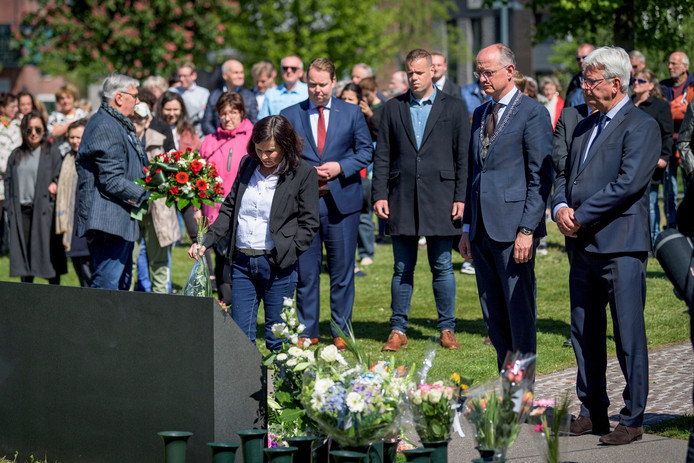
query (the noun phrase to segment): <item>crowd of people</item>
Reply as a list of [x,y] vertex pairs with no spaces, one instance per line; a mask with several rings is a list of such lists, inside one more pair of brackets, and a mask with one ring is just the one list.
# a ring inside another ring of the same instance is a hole
[[[578,363],[577,391],[583,406],[571,434],[600,433],[605,444],[624,444],[640,439],[648,386],[648,361],[644,319],[646,262],[661,228],[658,193],[663,185],[665,228],[675,227],[678,169],[686,186],[694,166],[690,142],[694,126],[694,78],[688,71],[688,56],[678,51],[669,57],[669,78],[659,82],[640,52],[582,44],[577,49],[578,70],[564,93],[556,76],[544,76],[538,81],[517,71],[514,51],[498,43],[478,52],[474,82],[460,87],[448,77],[445,55],[416,48],[406,56],[405,69],[394,73],[384,94],[367,63],[355,64],[349,81],[337,81],[334,64],[327,58],[315,58],[304,71],[304,61],[293,53],[280,60],[280,85],[274,64],[266,60],[252,65],[253,89],[246,88],[244,63],[233,59],[222,63],[220,87],[209,90],[198,85],[195,64],[185,62],[170,80],[152,75],[143,82],[116,73],[103,80],[101,106],[93,113],[71,84],[56,91],[57,110],[49,116],[31,94],[0,93],[0,204],[3,210],[3,239],[10,256],[10,275],[30,283],[36,276],[58,285],[70,256],[82,287],[171,293],[171,248],[186,232],[192,241],[189,256],[204,259],[221,302],[231,308],[232,317],[254,343],[259,302],[264,301],[266,346],[273,351],[282,342],[270,328],[279,321],[284,298],[295,295],[304,343],[319,343],[320,280],[324,252],[330,283],[331,336],[337,349],[347,349],[339,330],[347,331],[354,303],[354,280],[374,261],[374,245],[390,234],[394,263],[391,290],[390,333],[382,350],[397,351],[405,344],[418,248],[426,245],[442,347],[455,350],[455,281],[451,254],[456,247],[466,260],[462,272],[475,274],[482,313],[500,368],[507,351],[536,352],[536,255],[546,254],[546,224],[550,218],[565,236],[570,273],[571,339]],[[167,208],[164,199],[148,202],[149,191],[135,182],[158,153],[198,148],[201,157],[217,165],[226,201],[215,206]],[[627,381],[619,426],[610,433],[605,386],[605,312],[608,304],[612,313],[618,356]],[[213,226],[198,244],[197,223],[204,216]]]

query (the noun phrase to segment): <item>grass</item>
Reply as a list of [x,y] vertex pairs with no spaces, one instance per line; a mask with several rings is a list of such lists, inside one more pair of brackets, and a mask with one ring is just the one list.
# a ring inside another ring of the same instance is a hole
[[694,415],[685,415],[673,419],[661,422],[647,428],[646,431],[650,434],[656,434],[665,437],[683,440],[688,440],[690,435],[690,430],[694,416]]

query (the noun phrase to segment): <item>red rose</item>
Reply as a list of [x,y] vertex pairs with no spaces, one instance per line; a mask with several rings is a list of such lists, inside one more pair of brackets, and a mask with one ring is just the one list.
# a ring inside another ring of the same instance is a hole
[[202,169],[203,168],[203,164],[198,160],[197,159],[192,161],[190,166],[193,173],[197,175]]
[[180,153],[176,152],[174,153],[174,157],[176,161],[180,161]]
[[143,170],[145,174],[149,173],[149,169],[145,166],[143,166]]
[[206,197],[206,193],[203,191],[202,190],[199,194],[200,199],[201,198],[205,198]]
[[172,186],[169,191],[170,193],[175,195],[179,193],[179,190],[177,186]]
[[208,186],[206,182],[204,180],[200,179],[196,181],[196,186],[199,190],[203,191],[207,190]]
[[178,172],[180,173],[176,174],[176,181],[180,184],[185,184],[189,179],[189,177],[187,173],[183,172]]
[[149,183],[151,181],[151,177],[146,177],[145,180],[146,183]]

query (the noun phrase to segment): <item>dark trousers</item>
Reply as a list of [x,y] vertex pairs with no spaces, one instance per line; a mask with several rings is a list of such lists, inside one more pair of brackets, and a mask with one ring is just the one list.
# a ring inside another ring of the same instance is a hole
[[92,265],[90,256],[80,256],[78,257],[72,257],[71,260],[79,282],[81,287],[90,287],[92,279]]
[[648,358],[644,316],[646,289],[646,275],[647,253],[640,253],[615,255],[589,253],[579,248],[573,248],[570,275],[571,323],[571,337],[578,367],[577,382],[577,394],[582,403],[580,414],[584,416],[606,416],[610,402],[606,390],[606,307],[609,303],[613,324],[615,341],[618,360],[626,381],[626,386],[622,394],[625,404],[620,413],[620,424],[633,427],[642,426],[648,391]]
[[535,258],[533,245],[533,256],[527,263],[516,263],[513,257],[514,242],[499,242],[491,239],[484,228],[480,217],[477,228],[477,235],[472,243],[472,250],[480,303],[489,337],[497,352],[497,365],[500,370],[508,351],[526,353],[536,353],[536,303],[535,299],[536,287],[534,268]]
[[[691,426],[686,459],[686,463],[694,463],[694,420],[692,420],[692,424]],[[689,304],[690,326],[690,339],[694,348],[694,301],[690,300]],[[693,391],[693,403],[694,401],[694,389]]]
[[[306,327],[304,336],[314,338],[319,336],[320,295],[319,291],[323,244],[325,245],[327,262],[330,278],[330,296],[331,318],[344,332],[347,322],[351,322],[354,299],[354,271],[359,219],[359,211],[345,215],[339,212],[331,196],[327,194],[319,198],[320,214],[320,228],[308,250],[299,256],[297,264],[298,281],[296,290],[297,298],[297,312],[300,320]],[[337,336],[336,332],[331,329],[332,335]]]

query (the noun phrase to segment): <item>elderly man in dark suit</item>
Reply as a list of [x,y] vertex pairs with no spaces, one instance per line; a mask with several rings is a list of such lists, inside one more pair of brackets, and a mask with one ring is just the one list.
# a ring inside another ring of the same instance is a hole
[[[309,249],[298,258],[297,310],[300,320],[305,326],[304,335],[314,344],[318,342],[320,305],[319,288],[323,244],[325,244],[328,269],[330,276],[330,302],[332,319],[341,330],[345,331],[351,319],[354,297],[354,272],[360,210],[362,206],[363,195],[359,171],[371,162],[373,154],[371,136],[359,106],[331,97],[336,78],[334,64],[325,58],[317,58],[308,66],[308,87],[309,99],[282,110],[281,114],[287,117],[304,141],[303,159],[316,168],[319,181],[315,188],[320,188],[320,228]],[[331,328],[334,344],[341,350],[346,350],[346,344],[336,331]]]
[[454,336],[455,322],[455,277],[453,271],[451,252],[453,241],[460,234],[460,220],[463,214],[469,137],[469,124],[463,101],[437,90],[432,82],[433,70],[431,55],[426,50],[416,49],[407,54],[406,67],[410,91],[385,103],[382,115],[374,161],[372,196],[377,216],[387,220],[393,245],[394,271],[391,286],[391,332],[382,350],[395,352],[407,343],[406,331],[413,287],[413,274],[416,262],[419,236],[426,236],[428,258],[433,280],[433,289],[438,315],[437,328],[441,334],[440,341],[444,347],[453,349],[460,347]]
[[[647,254],[650,249],[648,186],[661,152],[661,137],[658,124],[649,116],[636,108],[627,95],[631,69],[628,55],[623,49],[604,47],[589,53],[583,64],[583,87],[586,103],[599,111],[582,120],[575,129],[569,156],[563,171],[556,178],[553,209],[558,228],[566,237],[566,246],[571,255],[570,289],[571,309],[571,335],[578,366],[577,394],[582,404],[579,417],[571,425],[571,435],[603,434],[599,442],[612,445],[626,444],[641,439],[643,418],[648,391],[648,357],[644,318]],[[620,414],[619,425],[611,433],[607,414],[609,399],[606,390],[606,306],[608,302],[611,310],[617,354],[626,382],[623,394],[625,405]]]
[[497,364],[500,369],[508,351],[536,352],[535,305],[536,284],[534,271],[535,247],[546,233],[544,215],[546,201],[551,185],[552,126],[549,115],[543,105],[521,93],[514,85],[515,54],[503,44],[495,44],[480,51],[476,59],[477,72],[482,88],[492,99],[475,110],[473,118],[465,213],[463,219],[463,232],[459,247],[465,259],[474,258],[480,303],[490,339],[497,352]]
[[147,157],[130,118],[138,101],[138,81],[123,75],[111,75],[104,80],[102,88],[103,100],[98,112],[87,122],[76,159],[76,166],[79,178],[79,195],[80,199],[77,232],[81,236],[86,234],[93,265],[92,287],[97,288],[129,290],[132,271],[132,257],[134,242],[140,238],[139,222],[131,216],[131,212],[141,207],[148,195],[144,188],[134,183],[136,179],[144,177],[143,167],[147,164]]

